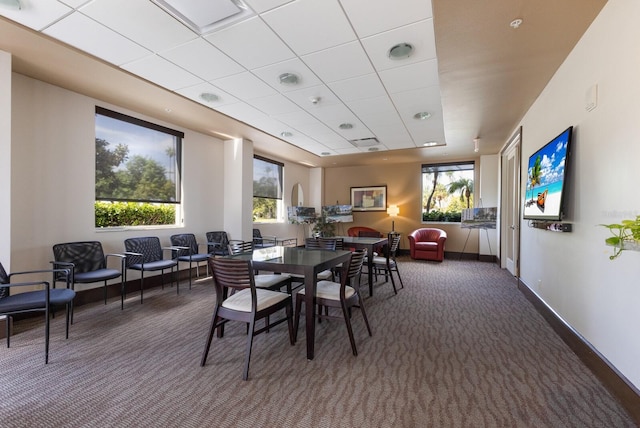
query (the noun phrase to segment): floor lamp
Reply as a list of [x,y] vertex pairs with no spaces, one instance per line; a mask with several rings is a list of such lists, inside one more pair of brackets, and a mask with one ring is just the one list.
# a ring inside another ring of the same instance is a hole
[[391,218],[392,216],[392,232],[396,231],[395,230],[394,220],[393,218],[398,216],[399,212],[399,207],[396,205],[390,205],[387,209],[387,213]]

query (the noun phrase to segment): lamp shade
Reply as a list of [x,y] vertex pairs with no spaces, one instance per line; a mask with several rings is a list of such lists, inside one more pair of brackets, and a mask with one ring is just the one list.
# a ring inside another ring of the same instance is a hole
[[387,213],[388,215],[393,217],[398,216],[399,212],[399,207],[396,205],[390,205],[387,209]]

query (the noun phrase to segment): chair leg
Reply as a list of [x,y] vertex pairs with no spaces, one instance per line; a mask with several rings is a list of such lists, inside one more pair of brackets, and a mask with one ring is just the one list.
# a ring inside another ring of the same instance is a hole
[[286,307],[286,312],[288,328],[289,332],[290,342],[292,346],[295,345],[295,341],[293,323],[293,311],[292,304],[288,304]]
[[192,285],[192,263],[190,259],[189,266],[189,288],[191,291]]
[[105,280],[104,283],[104,293],[103,291],[104,299],[104,303],[106,306],[107,302],[107,280]]
[[294,321],[293,328],[293,334],[294,332],[293,339],[295,343],[297,340],[297,335],[301,310],[303,300],[302,296],[298,295],[296,297],[296,305]]
[[45,310],[45,315],[46,319],[45,324],[45,364],[48,364],[49,350],[49,345],[50,325],[49,308],[48,306]]
[[144,270],[139,271],[141,272],[140,284],[141,304],[143,303],[143,286],[144,274]]
[[243,380],[248,380],[249,369],[251,353],[252,349],[252,344],[254,335],[255,323],[255,319],[251,319],[249,324],[250,330],[247,341],[244,367],[243,376]]
[[366,326],[369,336],[372,336],[372,331],[370,327],[370,326],[364,305],[364,300],[359,294],[358,298],[359,302],[359,306]]
[[11,321],[12,319],[10,315],[6,315],[5,320],[5,330],[7,341],[7,348],[11,347],[10,346],[10,327]]
[[124,277],[121,277],[121,310],[125,309],[124,308],[124,302],[126,290],[125,289],[125,282]]
[[393,274],[390,268],[387,268],[387,270],[385,270],[385,277],[390,276],[392,285],[393,286],[394,294],[397,295],[397,291],[395,283],[393,276]]
[[397,264],[395,270],[395,271],[397,275],[400,282],[400,289],[404,288],[403,282],[400,275],[399,271],[397,267]]
[[210,327],[209,332],[202,357],[201,356],[201,361],[200,366],[204,366],[206,362],[208,354],[214,333],[216,329],[217,313],[217,306],[213,313]]
[[72,303],[73,302],[69,302],[66,306],[66,335],[65,339],[68,339],[69,335],[70,315],[70,311]]
[[358,355],[354,337],[353,334],[349,312],[344,302],[343,301],[341,306],[342,308],[343,315],[347,329],[352,349],[352,352],[354,356]]

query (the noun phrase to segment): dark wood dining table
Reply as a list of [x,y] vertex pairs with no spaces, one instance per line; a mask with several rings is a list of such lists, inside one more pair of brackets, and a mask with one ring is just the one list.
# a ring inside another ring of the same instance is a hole
[[373,258],[374,248],[381,246],[388,243],[388,238],[362,237],[338,236],[335,238],[339,238],[343,240],[344,248],[367,249],[367,258],[369,295],[373,297]]
[[311,361],[314,357],[315,331],[315,307],[313,297],[316,291],[317,274],[347,261],[351,255],[350,251],[337,250],[333,251],[327,250],[310,250],[299,247],[291,247],[276,246],[260,249],[256,249],[251,253],[240,254],[226,257],[252,260],[254,269],[280,273],[288,273],[304,275],[305,297],[305,310],[307,349],[307,358]]

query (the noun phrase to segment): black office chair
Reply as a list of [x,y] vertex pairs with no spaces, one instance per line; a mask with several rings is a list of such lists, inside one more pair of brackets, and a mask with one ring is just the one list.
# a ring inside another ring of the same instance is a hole
[[[199,270],[199,264],[206,261],[210,257],[210,253],[199,253],[199,244],[197,243],[195,235],[190,233],[183,234],[176,234],[169,237],[173,246],[178,248],[173,254],[174,258],[177,258],[178,262],[189,262],[189,287],[191,290],[192,282],[192,264],[196,262],[196,269]],[[207,272],[208,270],[208,264],[207,266]]]
[[265,248],[269,247],[276,246],[277,240],[275,236],[263,236],[259,229],[253,228],[253,243],[255,248]]
[[208,247],[207,252],[210,254],[223,256],[228,255],[228,247],[229,243],[228,234],[224,231],[213,231],[209,232],[206,232],[206,238]]
[[[121,308],[123,310],[124,294],[124,267],[126,255],[120,254],[105,254],[102,245],[99,241],[81,241],[56,244],[53,247],[54,260],[51,262],[54,269],[69,269],[71,273],[71,288],[75,290],[75,284],[80,283],[84,284],[104,281],[104,303],[107,304],[107,282],[112,279],[120,278]],[[109,259],[118,259],[119,269],[109,268],[108,266]],[[55,278],[55,281],[64,281],[66,276],[62,274],[58,274]],[[73,309],[72,311],[72,323],[73,321]]]
[[[164,251],[170,251],[172,256],[177,249],[173,248],[163,248],[158,237],[137,237],[124,240],[126,260],[125,281],[126,283],[126,273],[128,269],[139,270],[141,275],[140,282],[141,304],[143,300],[144,271],[161,271],[162,288],[164,288],[164,270],[170,269],[173,282],[174,267],[175,269],[178,263],[177,259],[172,258],[168,259],[164,259]],[[179,294],[179,281],[177,284],[177,294]]]
[[[66,308],[66,339],[68,339],[70,319],[71,305],[76,294],[70,287],[71,270],[65,269],[42,270],[19,272],[15,272],[8,275],[0,262],[0,315],[6,315],[6,328],[7,348],[10,348],[10,326],[9,317],[15,314],[41,311],[45,312],[45,364],[48,363],[49,350],[50,316],[52,309],[63,306]],[[66,274],[67,279],[66,288],[61,289],[51,288],[48,281],[32,281],[16,283],[11,283],[11,278],[20,275],[31,275],[40,273],[51,273],[55,275],[62,273]],[[12,287],[37,286],[44,286],[42,290],[24,292],[11,295],[9,291]]]

